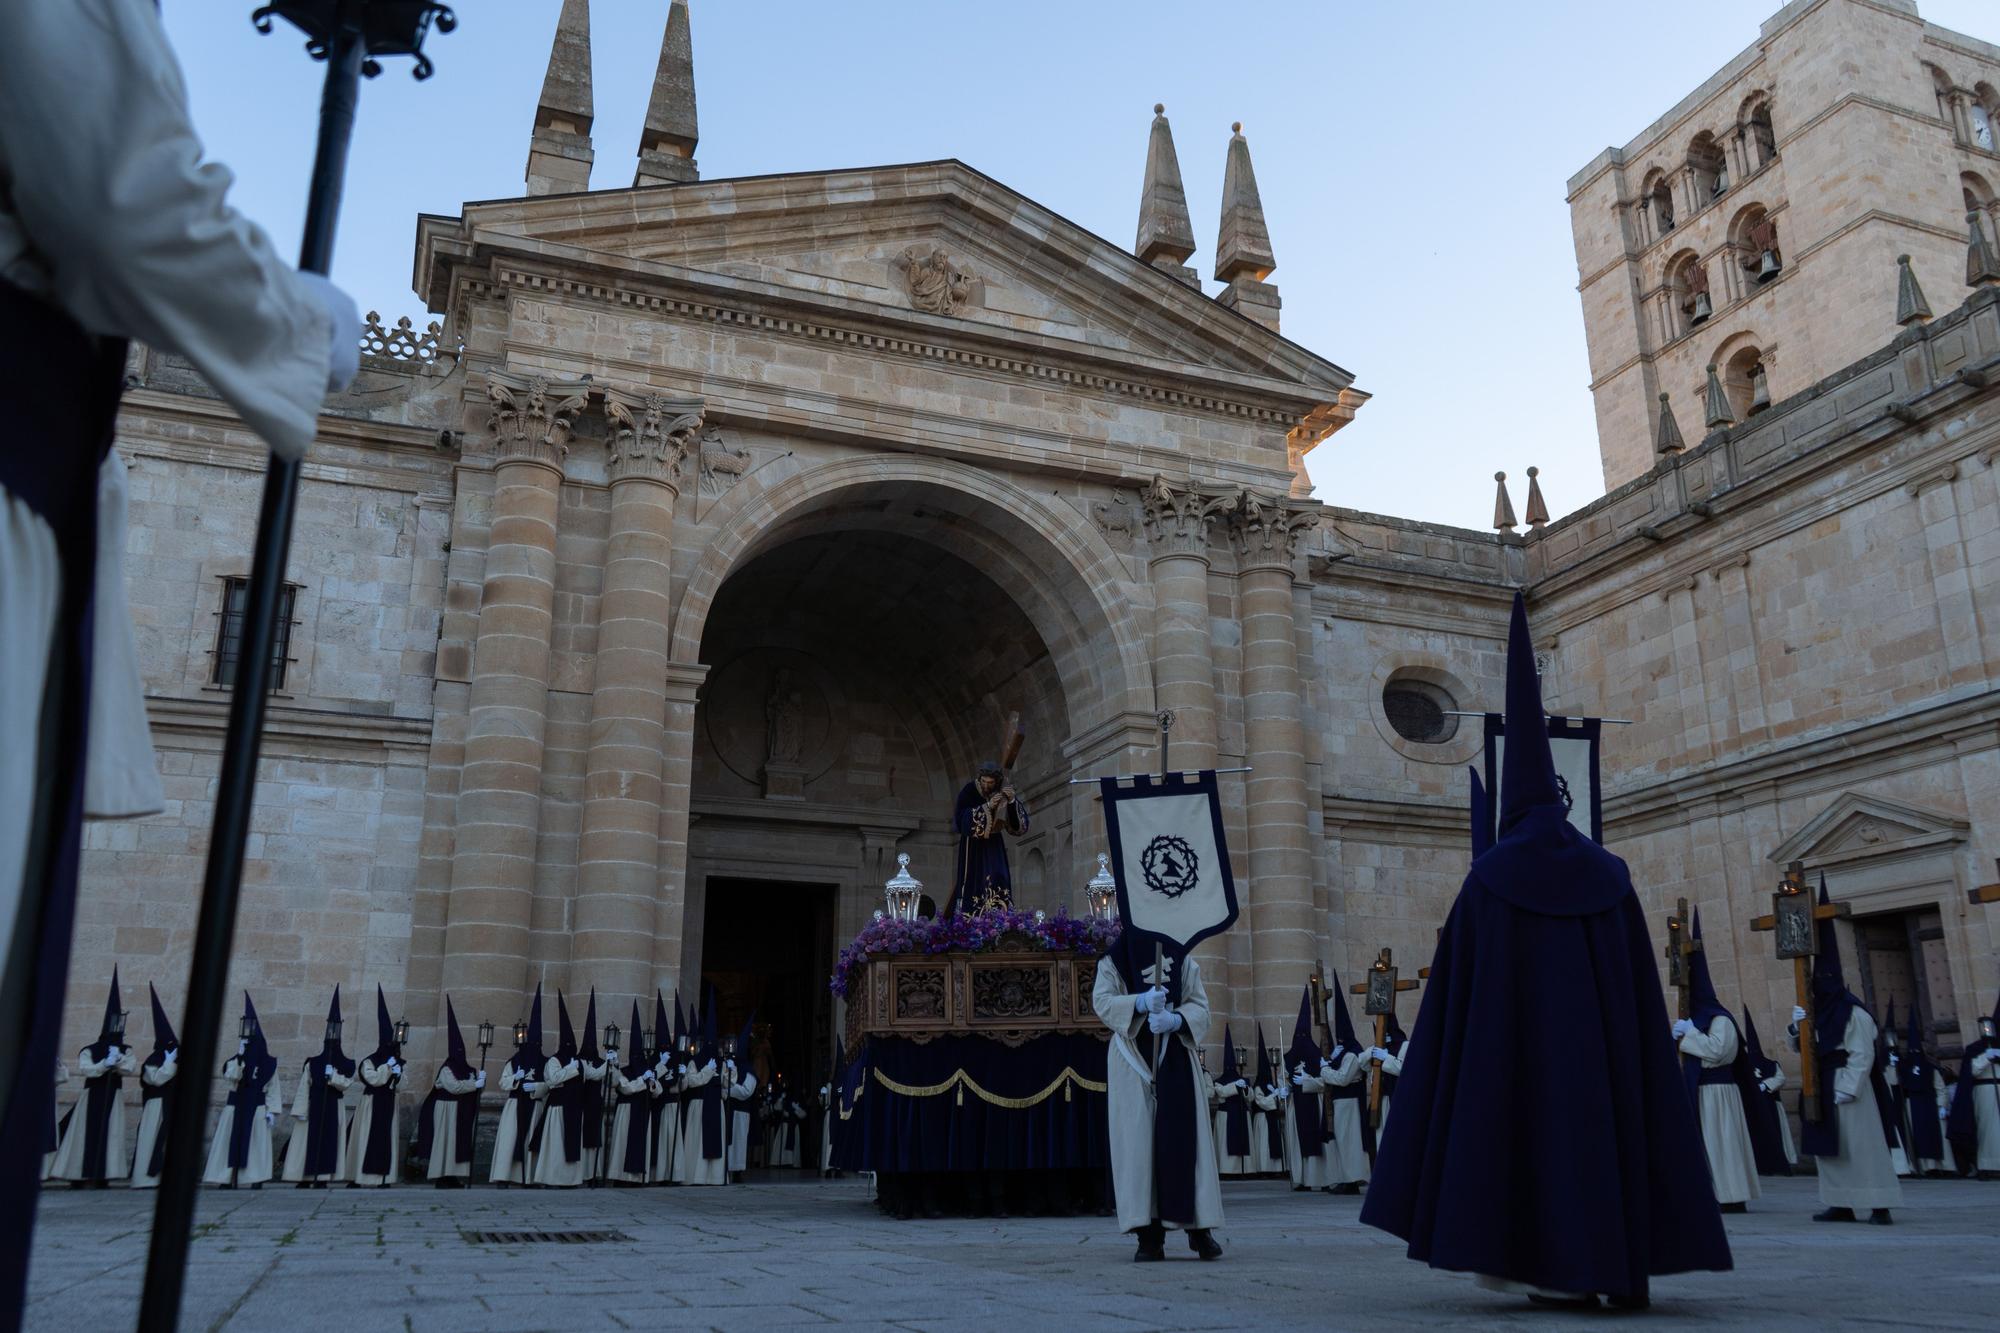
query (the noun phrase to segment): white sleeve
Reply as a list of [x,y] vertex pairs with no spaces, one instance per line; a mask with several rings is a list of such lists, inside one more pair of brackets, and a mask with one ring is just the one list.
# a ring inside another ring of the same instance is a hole
[[386,1065],[377,1065],[371,1060],[364,1060],[359,1067],[360,1078],[367,1087],[381,1087],[388,1083],[393,1074]]
[[1401,1075],[1403,1067],[1403,1054],[1407,1049],[1407,1044],[1394,1053],[1389,1053],[1380,1065],[1382,1070],[1387,1076],[1396,1077]]
[[279,1071],[274,1070],[266,1088],[265,1101],[265,1109],[275,1114],[283,1110],[283,1100],[281,1088],[281,1079]]
[[440,1068],[435,1081],[438,1088],[448,1094],[459,1096],[476,1090],[477,1086],[476,1078],[460,1079],[446,1068]]
[[502,1090],[510,1093],[514,1091],[524,1079],[515,1066],[511,1062],[504,1067],[499,1081]]
[[1734,1027],[1727,1018],[1717,1015],[1706,1032],[1696,1029],[1690,1031],[1682,1037],[1678,1047],[1683,1053],[1699,1060],[1706,1067],[1718,1067],[1729,1064],[1735,1058],[1737,1043]]
[[1833,1072],[1835,1092],[1857,1098],[1866,1091],[1874,1054],[1875,1026],[1865,1010],[1856,1004],[1852,1009],[1841,1044],[1847,1055],[1847,1063]]
[[223,200],[233,178],[221,164],[201,162],[202,148],[189,120],[181,72],[154,7],[145,0],[9,0],[0,6],[0,176],[51,297],[92,333],[131,337],[186,357],[274,450],[297,457],[311,442],[328,378],[330,323],[319,302],[261,232]]

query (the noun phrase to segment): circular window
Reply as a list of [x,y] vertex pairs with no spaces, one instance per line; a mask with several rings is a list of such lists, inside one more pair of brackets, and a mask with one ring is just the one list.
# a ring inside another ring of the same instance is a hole
[[1459,705],[1445,689],[1426,681],[1408,678],[1390,680],[1384,688],[1382,699],[1385,715],[1397,735],[1408,741],[1429,744],[1445,743],[1457,733],[1459,718],[1451,714]]

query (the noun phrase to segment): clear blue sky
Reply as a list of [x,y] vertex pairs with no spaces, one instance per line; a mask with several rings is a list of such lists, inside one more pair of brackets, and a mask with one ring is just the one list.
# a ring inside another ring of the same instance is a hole
[[[1132,244],[1151,108],[1163,100],[1172,123],[1199,244],[1193,264],[1211,274],[1228,126],[1244,121],[1273,239],[1286,335],[1350,370],[1374,399],[1310,460],[1320,500],[1476,529],[1490,522],[1493,471],[1507,470],[1523,505],[1525,467],[1538,464],[1552,511],[1566,513],[1602,493],[1564,183],[1607,144],[1624,143],[1754,40],[1778,0],[1661,0],[1648,4],[1577,0],[1302,1],[1030,0],[978,5],[919,0],[691,0],[703,174],[707,178],[957,157],[1119,245]],[[521,193],[529,129],[559,5],[557,0],[460,0],[458,32],[431,38],[436,77],[417,85],[398,62],[365,89],[334,274],[366,310],[421,316],[410,282],[416,214]],[[288,28],[257,38],[247,0],[165,0],[209,152],[237,172],[236,204],[295,251],[308,171],[320,76]],[[596,187],[628,185],[668,0],[595,0]],[[1919,0],[1927,20],[2000,40],[2000,15],[1991,0]]]

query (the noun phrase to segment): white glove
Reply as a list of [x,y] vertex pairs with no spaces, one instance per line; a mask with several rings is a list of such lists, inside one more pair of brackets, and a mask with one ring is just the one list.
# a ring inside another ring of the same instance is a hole
[[1856,1097],[1852,1094],[1836,1091],[1834,1100],[1837,1105],[1843,1105],[1854,1102]]
[[162,1060],[162,1065],[169,1065],[173,1064],[177,1061],[178,1051],[178,1047],[168,1049],[163,1055]]
[[107,1047],[106,1063],[116,1063],[120,1060],[121,1053],[120,1048],[114,1044]]
[[344,391],[358,375],[362,321],[353,299],[322,275],[300,271],[298,277],[320,304],[329,319],[328,375],[326,393],[333,394]]
[[724,1067],[733,1075],[737,1067],[735,1062],[732,1057],[724,1063]]
[[1791,1022],[1794,1027],[1804,1022],[1807,1016],[1806,1011],[1802,1006],[1795,1005],[1792,1011],[1792,1015]]
[[238,1054],[242,1055],[247,1053],[247,1039],[239,1039],[238,1048]]
[[1291,1078],[1291,1082],[1295,1085],[1302,1086],[1304,1080],[1304,1076],[1303,1072],[1295,1072]]
[[1152,1012],[1148,1017],[1148,1026],[1150,1031],[1155,1034],[1171,1033],[1180,1029],[1183,1024],[1182,1016],[1171,1010]]
[[274,1125],[275,1121],[275,1113],[267,1108],[264,1113],[267,1125]]
[[523,1091],[531,1094],[537,1089],[538,1083],[531,1081],[524,1081],[519,1085]]
[[1678,1041],[1694,1030],[1695,1026],[1690,1019],[1683,1018],[1678,1020],[1673,1024],[1672,1031],[1673,1038]]
[[1898,1060],[1898,1056],[1894,1053],[1890,1053],[1887,1057],[1887,1064],[1892,1068],[1897,1066]]
[[1247,1080],[1239,1078],[1231,1085],[1241,1091],[1247,1088]]
[[481,1070],[476,1072],[475,1084],[477,1088],[482,1089],[486,1086],[487,1077],[485,1071]]
[[1378,1062],[1385,1062],[1393,1057],[1391,1053],[1385,1048],[1377,1046],[1371,1049],[1371,1058]]
[[1139,995],[1136,1007],[1137,1012],[1144,1014],[1160,1013],[1167,1008],[1167,994],[1163,988],[1156,986]]
[[1941,1120],[1948,1119],[1950,1113],[1948,1105],[1941,1105],[1938,1109],[1938,1115]]
[[335,1075],[335,1068],[329,1063],[324,1066],[323,1072],[325,1076],[329,1078]]
[[704,1072],[712,1074],[716,1072],[717,1068],[717,1063],[712,1057],[704,1067]]
[[677,1078],[686,1076],[688,1065],[682,1064],[675,1067],[675,1075]]

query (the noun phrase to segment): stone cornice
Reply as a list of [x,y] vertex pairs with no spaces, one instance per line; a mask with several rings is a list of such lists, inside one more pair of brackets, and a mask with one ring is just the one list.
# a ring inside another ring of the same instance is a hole
[[[275,700],[267,710],[262,751],[264,758],[285,757],[327,758],[330,750],[348,757],[376,757],[383,762],[426,763],[432,736],[432,719],[298,707]],[[227,726],[230,696],[228,691],[209,691],[198,697],[147,695],[148,718],[155,735],[170,748],[219,752]]]

